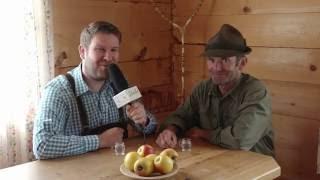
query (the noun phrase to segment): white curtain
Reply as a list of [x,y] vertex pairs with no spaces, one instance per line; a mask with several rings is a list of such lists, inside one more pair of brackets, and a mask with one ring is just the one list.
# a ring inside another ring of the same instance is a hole
[[0,168],[3,168],[30,161],[34,159],[32,152],[32,133],[35,110],[40,96],[40,92],[45,83],[53,77],[54,71],[52,45],[51,0],[11,0],[1,4],[0,9],[0,51],[1,55],[0,78],[1,87],[0,94]]
[[317,156],[318,154],[317,159],[317,174],[320,174],[320,127],[318,130],[318,153]]

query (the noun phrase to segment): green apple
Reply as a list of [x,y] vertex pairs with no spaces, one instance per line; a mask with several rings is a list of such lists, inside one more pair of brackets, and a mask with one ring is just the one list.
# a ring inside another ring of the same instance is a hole
[[127,153],[124,159],[124,166],[131,171],[135,170],[134,169],[134,165],[136,161],[140,158],[139,154],[136,152],[131,152]]
[[147,176],[151,175],[154,169],[154,166],[153,161],[149,160],[151,159],[145,158],[141,158],[137,160],[134,165],[134,172],[140,176]]
[[172,159],[174,161],[176,161],[179,155],[178,154],[175,150],[171,148],[166,148],[168,149],[164,149],[160,154],[161,155],[166,155]]
[[143,157],[147,156],[149,154],[154,154],[155,150],[154,149],[151,145],[145,144],[146,145],[141,145],[138,149],[137,151],[140,156]]
[[166,155],[158,155],[154,160],[154,164],[156,171],[161,173],[164,174],[170,173],[173,169],[174,162],[171,158]]

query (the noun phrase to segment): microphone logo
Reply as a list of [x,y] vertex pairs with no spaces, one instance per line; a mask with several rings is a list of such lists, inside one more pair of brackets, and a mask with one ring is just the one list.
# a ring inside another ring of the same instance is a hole
[[133,87],[126,89],[114,96],[113,99],[118,109],[119,108],[120,108],[127,104],[138,99],[142,97],[141,93],[140,92],[137,87],[138,86],[133,86]]

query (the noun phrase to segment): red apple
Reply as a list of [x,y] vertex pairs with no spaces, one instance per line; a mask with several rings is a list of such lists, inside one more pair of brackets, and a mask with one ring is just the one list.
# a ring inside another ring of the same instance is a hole
[[171,158],[166,155],[158,155],[154,160],[154,164],[156,171],[161,173],[164,174],[170,173],[173,169],[174,162]]
[[154,149],[151,145],[146,144],[141,146],[140,146],[137,151],[138,154],[142,157],[144,157],[150,154],[154,154],[155,150]]
[[134,172],[140,176],[147,176],[151,175],[154,169],[154,165],[152,161],[150,159],[146,158],[142,158],[140,159],[139,159],[135,162],[134,167]]

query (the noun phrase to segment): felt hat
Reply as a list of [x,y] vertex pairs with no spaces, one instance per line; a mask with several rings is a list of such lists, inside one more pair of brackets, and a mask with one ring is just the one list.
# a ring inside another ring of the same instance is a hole
[[249,54],[251,52],[251,48],[247,46],[246,41],[238,30],[232,26],[228,24],[224,24],[216,34],[212,37],[209,40],[202,55],[208,57],[227,57],[243,55]]

